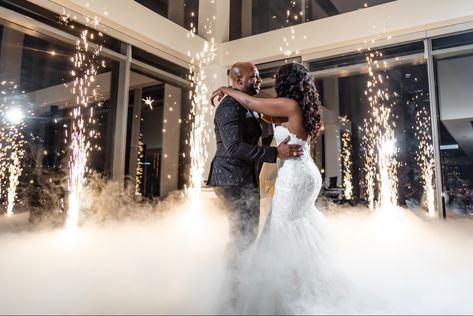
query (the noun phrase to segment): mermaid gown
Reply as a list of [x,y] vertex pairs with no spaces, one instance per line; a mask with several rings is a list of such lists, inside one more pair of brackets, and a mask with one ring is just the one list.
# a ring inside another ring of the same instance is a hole
[[241,314],[283,314],[328,313],[333,312],[341,293],[340,288],[344,286],[339,280],[328,250],[325,217],[314,205],[322,185],[322,180],[319,170],[312,159],[308,143],[294,135],[285,126],[275,126],[274,135],[277,144],[281,143],[287,136],[291,137],[289,144],[301,144],[304,154],[297,158],[280,161],[280,166],[276,180],[271,212],[261,237],[250,250],[248,261],[242,269],[239,287],[239,298],[234,312]]

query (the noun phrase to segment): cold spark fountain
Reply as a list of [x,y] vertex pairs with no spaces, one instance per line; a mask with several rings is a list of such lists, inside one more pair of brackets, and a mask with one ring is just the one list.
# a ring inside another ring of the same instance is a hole
[[349,121],[347,117],[343,117],[339,119],[343,129],[341,133],[342,147],[341,155],[342,161],[344,197],[347,200],[351,200],[353,197],[353,188],[352,161],[352,154],[351,133],[349,129]]
[[[398,150],[396,147],[396,140],[394,132],[395,125],[392,111],[393,103],[390,103],[388,88],[383,87],[384,80],[390,79],[384,74],[387,67],[386,62],[380,62],[376,59],[382,58],[382,53],[375,51],[368,51],[366,57],[368,67],[369,79],[366,84],[365,96],[366,96],[369,104],[368,117],[364,120],[362,142],[365,152],[365,158],[364,165],[366,192],[368,197],[368,202],[370,210],[379,209],[391,209],[396,207],[397,201],[397,192],[398,186],[397,171],[399,164],[396,157]],[[377,188],[378,193],[375,194]]]
[[25,139],[23,133],[25,126],[23,108],[16,100],[18,96],[17,89],[17,85],[13,82],[1,81],[0,120],[0,199],[6,198],[6,215],[11,217],[14,213],[14,206],[16,201],[19,178],[23,172],[22,162],[25,155]]
[[415,135],[419,142],[419,147],[416,153],[416,160],[421,171],[421,177],[426,197],[424,207],[428,209],[429,216],[434,217],[435,215],[435,189],[433,183],[435,164],[433,153],[433,145],[431,136],[430,119],[430,115],[425,108],[421,108],[416,114],[416,126]]
[[[81,34],[81,39],[76,42],[76,53],[71,59],[73,65],[73,69],[71,73],[74,78],[72,92],[75,96],[76,105],[71,114],[72,118],[71,132],[69,138],[70,148],[68,190],[69,188],[68,206],[68,210],[66,222],[66,227],[70,228],[77,227],[79,220],[80,205],[82,198],[82,193],[86,180],[86,175],[88,171],[87,165],[89,154],[91,150],[90,139],[95,136],[95,130],[88,131],[86,125],[92,123],[94,112],[90,102],[96,99],[97,95],[97,91],[94,84],[98,69],[104,65],[104,61],[99,61],[99,55],[102,48],[100,45],[95,48],[89,47],[89,40],[94,38],[94,33],[84,30]],[[94,19],[94,25],[98,24],[97,19]],[[100,38],[103,33],[99,33]]]
[[[191,82],[191,91],[189,97],[191,101],[191,112],[189,118],[192,122],[192,128],[189,141],[190,149],[191,166],[190,179],[190,190],[195,191],[200,191],[202,185],[205,166],[208,156],[207,144],[209,143],[211,130],[207,121],[206,117],[211,110],[209,104],[209,89],[206,83],[208,76],[206,69],[213,62],[217,55],[216,52],[217,48],[213,37],[210,41],[206,41],[202,50],[194,55],[191,59],[188,78]],[[209,18],[204,28],[208,34],[212,34],[213,24]],[[194,37],[196,29],[191,22],[191,29],[188,34],[188,37]],[[190,51],[187,56],[191,57]]]

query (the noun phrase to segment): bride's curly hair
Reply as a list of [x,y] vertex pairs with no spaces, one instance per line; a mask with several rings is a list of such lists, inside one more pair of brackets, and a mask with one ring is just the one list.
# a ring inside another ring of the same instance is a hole
[[321,106],[315,84],[313,79],[306,67],[299,63],[291,62],[281,67],[278,71],[276,75],[275,89],[278,97],[283,97],[292,99],[298,102],[302,110],[304,118],[304,127],[309,137],[310,141],[314,141],[322,127]]

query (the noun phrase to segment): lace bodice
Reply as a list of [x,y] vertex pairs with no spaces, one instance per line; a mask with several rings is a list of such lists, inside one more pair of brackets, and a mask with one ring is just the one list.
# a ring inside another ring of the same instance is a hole
[[289,144],[297,144],[301,145],[304,152],[304,155],[299,158],[305,159],[309,159],[312,160],[311,156],[310,155],[310,149],[309,145],[306,141],[301,139],[294,134],[289,131],[289,129],[281,125],[279,125],[274,127],[274,137],[276,141],[277,145],[278,145],[290,135],[290,139]]
[[313,209],[315,209],[314,204],[322,185],[322,179],[319,171],[310,154],[310,148],[309,144],[292,133],[285,126],[276,126],[274,129],[274,136],[278,145],[285,139],[290,136],[289,144],[301,144],[304,153],[302,156],[279,161],[280,166],[275,186],[275,191],[272,206],[272,219],[280,218],[285,220],[292,219],[297,219],[304,216]]

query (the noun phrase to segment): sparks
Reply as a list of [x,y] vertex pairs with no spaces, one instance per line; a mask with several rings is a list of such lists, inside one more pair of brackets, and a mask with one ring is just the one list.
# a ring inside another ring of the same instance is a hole
[[59,17],[59,21],[61,24],[68,25],[70,21],[70,13],[68,12],[63,8],[62,10],[62,14]]
[[345,127],[342,133],[342,150],[341,154],[342,158],[343,181],[344,195],[345,200],[351,200],[353,197],[353,185],[352,180],[353,182],[352,169],[352,153],[351,134],[349,130],[349,122],[347,117],[342,117],[340,120],[343,127]]
[[[92,148],[89,140],[97,137],[94,130],[87,131],[86,124],[93,124],[93,111],[89,104],[97,98],[95,82],[95,77],[101,64],[98,58],[102,48],[100,45],[94,50],[89,49],[89,30],[84,30],[81,34],[81,39],[76,42],[76,52],[71,59],[73,66],[72,75],[74,76],[72,92],[76,97],[76,106],[72,111],[71,115],[72,117],[70,137],[69,175],[68,183],[69,195],[68,199],[69,205],[66,222],[66,227],[71,228],[77,227],[79,222],[80,204],[82,200],[82,192],[86,181],[87,165],[89,154]],[[86,119],[85,115],[89,115],[89,120]]]
[[17,85],[13,82],[2,81],[1,85],[2,91],[1,90],[2,98],[0,102],[0,194],[0,198],[6,197],[6,215],[11,217],[14,213],[14,208],[16,201],[19,179],[23,171],[22,162],[25,155],[25,145],[26,143],[23,131],[26,125],[24,121],[24,115],[19,105],[15,101],[17,98]]
[[[377,59],[383,56],[380,52],[371,52],[369,51],[366,56],[368,67],[369,79],[366,85],[365,95],[369,103],[368,117],[364,120],[362,142],[365,152],[364,168],[365,176],[366,193],[370,209],[390,209],[397,204],[397,190],[398,186],[397,171],[399,164],[397,157],[396,140],[394,132],[394,124],[392,114],[393,103],[389,102],[389,93],[388,89],[382,87],[383,81],[383,75],[387,67],[386,63],[380,64]],[[378,195],[375,197],[375,189],[378,188]]]
[[427,208],[429,216],[434,217],[435,215],[435,191],[433,183],[434,176],[435,164],[433,153],[433,147],[431,135],[430,120],[430,115],[425,108],[423,108],[416,113],[416,128],[415,135],[419,142],[419,147],[416,153],[416,160],[421,172],[421,178],[426,198],[423,206]]
[[[206,71],[206,67],[210,65],[216,57],[216,45],[213,38],[209,41],[206,41],[202,50],[196,53],[194,58],[191,59],[188,78],[191,82],[192,90],[189,96],[191,103],[191,111],[190,118],[193,122],[189,141],[191,161],[190,182],[190,189],[200,191],[203,181],[203,174],[205,170],[205,165],[209,157],[207,146],[210,140],[210,130],[206,117],[211,110],[208,99],[209,95],[209,90],[205,80],[208,79]],[[194,29],[190,29],[189,36],[194,36]],[[209,21],[208,29],[212,29],[212,22]]]
[[[296,49],[294,51],[293,47],[296,39],[296,33],[293,24],[298,24],[299,16],[303,17],[304,14],[302,10],[297,11],[295,7],[296,7],[296,1],[289,1],[289,7],[286,11],[286,18],[284,22],[280,28],[290,28],[290,34],[286,37],[284,35],[281,46],[279,48],[279,52],[283,54],[287,58],[288,58],[294,55],[296,56],[300,54],[300,50]],[[292,11],[295,10],[295,12]]]

